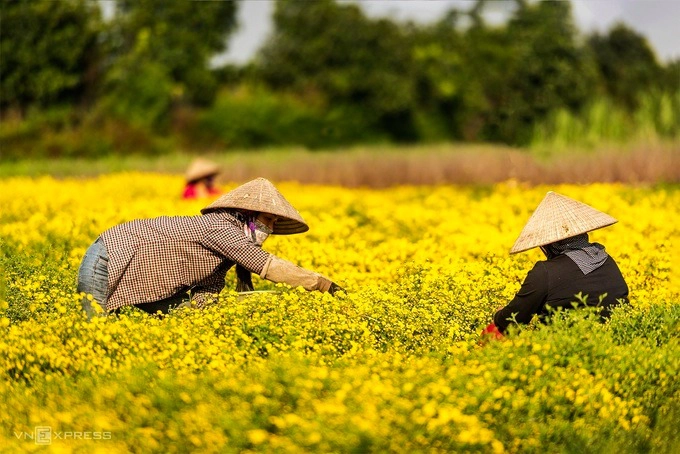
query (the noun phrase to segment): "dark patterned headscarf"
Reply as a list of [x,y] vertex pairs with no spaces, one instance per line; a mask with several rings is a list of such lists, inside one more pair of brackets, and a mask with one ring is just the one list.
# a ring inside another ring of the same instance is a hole
[[603,245],[596,243],[590,243],[588,239],[588,234],[584,233],[579,235],[555,242],[543,247],[548,251],[548,259],[558,255],[564,254],[574,261],[581,271],[585,274],[590,273],[604,264],[608,256]]
[[[236,292],[254,291],[251,272],[237,263],[235,269],[237,279]],[[255,217],[251,214],[247,214],[237,210],[230,210],[235,219],[237,220],[243,230],[246,237],[252,239],[254,242],[254,225]]]

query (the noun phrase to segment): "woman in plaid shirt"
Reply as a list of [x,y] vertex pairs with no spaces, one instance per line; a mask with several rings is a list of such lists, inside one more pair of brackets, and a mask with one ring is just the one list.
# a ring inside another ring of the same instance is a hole
[[134,306],[151,313],[167,313],[172,308],[191,303],[199,308],[215,297],[225,287],[225,273],[236,264],[238,280],[237,290],[252,290],[251,272],[265,279],[333,294],[341,288],[322,275],[302,268],[262,250],[261,245],[269,234],[292,234],[306,232],[309,228],[300,215],[270,182],[263,178],[258,178],[234,189],[203,209],[200,216],[166,216],[123,223],[104,231],[87,251],[79,269],[77,290],[93,296],[83,298],[83,307],[89,316],[99,311],[92,305],[92,300],[105,312],[115,311],[125,306]]

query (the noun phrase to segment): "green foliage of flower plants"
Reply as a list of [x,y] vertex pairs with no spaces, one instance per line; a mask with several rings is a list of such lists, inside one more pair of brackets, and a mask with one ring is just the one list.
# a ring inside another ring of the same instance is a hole
[[617,260],[631,288],[631,304],[618,308],[606,325],[586,310],[557,313],[549,325],[533,324],[494,342],[479,336],[495,309],[512,296],[538,254],[535,250],[511,258],[506,251],[547,187],[529,188],[510,182],[489,187],[406,187],[378,190],[284,184],[279,186],[312,226],[308,234],[268,240],[265,249],[332,277],[348,290],[334,297],[256,280],[257,288],[277,291],[243,297],[234,292],[232,275],[217,302],[202,310],[185,309],[158,318],[129,307],[117,316],[84,318],[75,288],[77,267],[86,247],[104,228],[133,218],[170,214],[194,214],[210,201],[181,201],[173,190],[183,182],[180,177],[122,172],[93,179],[13,178],[0,180],[0,329],[0,444],[5,452],[33,452],[46,448],[36,442],[36,428],[50,428],[50,449],[68,452],[647,452],[673,453],[680,449],[677,427],[680,420],[680,310],[677,271],[679,191],[674,186],[649,188],[616,185],[564,186],[550,188],[586,201],[619,218],[620,224],[592,233]]

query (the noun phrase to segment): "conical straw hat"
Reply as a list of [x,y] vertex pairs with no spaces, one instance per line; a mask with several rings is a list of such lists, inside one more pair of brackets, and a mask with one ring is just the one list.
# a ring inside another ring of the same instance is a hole
[[196,158],[190,165],[186,171],[185,176],[187,182],[195,181],[209,176],[218,174],[220,170],[218,165],[212,162],[202,158]]
[[534,212],[523,229],[513,246],[510,252],[512,254],[524,251],[611,225],[617,222],[616,219],[585,204],[554,192],[549,191]]
[[203,214],[223,208],[230,208],[241,209],[272,214],[279,218],[275,223],[273,233],[282,235],[306,232],[309,228],[302,217],[274,186],[270,181],[264,178],[257,178],[234,189],[216,200],[201,211]]

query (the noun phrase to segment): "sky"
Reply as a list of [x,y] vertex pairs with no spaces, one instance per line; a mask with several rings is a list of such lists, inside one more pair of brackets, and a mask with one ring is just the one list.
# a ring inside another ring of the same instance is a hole
[[[680,0],[571,0],[575,23],[584,34],[594,31],[606,32],[613,24],[622,21],[646,37],[662,62],[680,58]],[[242,0],[238,11],[239,30],[230,38],[228,51],[212,60],[213,65],[218,66],[227,63],[241,64],[247,62],[264,42],[272,30],[272,14],[274,7],[274,0]],[[475,3],[470,0],[365,0],[358,1],[346,0],[341,3],[358,3],[367,16],[376,18],[385,17],[403,21],[412,21],[422,23],[432,22],[440,18],[444,12],[455,6],[460,9],[467,9]],[[491,22],[501,20],[510,3],[501,1],[490,2],[487,20]]]

